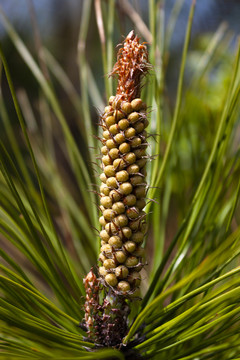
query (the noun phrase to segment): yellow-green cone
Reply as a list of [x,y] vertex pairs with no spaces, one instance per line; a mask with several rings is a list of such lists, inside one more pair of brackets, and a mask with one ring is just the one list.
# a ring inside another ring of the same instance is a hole
[[100,234],[101,240],[101,252],[99,258],[102,264],[99,268],[99,272],[104,284],[118,294],[127,297],[137,296],[141,278],[139,273],[144,263],[144,252],[142,245],[146,231],[146,215],[144,211],[146,192],[146,165],[147,159],[146,150],[148,146],[146,128],[148,124],[146,109],[146,104],[140,99],[140,80],[149,68],[147,50],[145,45],[139,43],[139,39],[131,32],[125,40],[123,48],[119,50],[117,62],[112,72],[119,75],[117,94],[109,98],[109,103],[101,117],[101,124],[103,131],[102,146],[101,150],[102,156],[102,173],[100,177],[102,183],[100,187],[100,207],[102,214],[99,220],[102,227]]

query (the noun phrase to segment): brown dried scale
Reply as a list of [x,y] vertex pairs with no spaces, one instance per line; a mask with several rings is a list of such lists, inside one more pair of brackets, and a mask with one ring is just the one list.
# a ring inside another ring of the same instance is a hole
[[127,37],[118,53],[117,61],[111,74],[119,76],[116,96],[109,97],[109,103],[101,117],[101,124],[103,131],[101,140],[102,144],[101,152],[102,160],[101,166],[102,170],[100,177],[102,183],[100,187],[100,207],[102,214],[99,220],[102,228],[100,235],[102,247],[99,257],[100,262],[99,273],[103,284],[115,293],[124,297],[134,297],[138,290],[141,278],[139,273],[143,265],[144,251],[142,247],[146,230],[144,209],[146,192],[146,163],[147,133],[145,129],[148,124],[146,109],[146,105],[140,97],[141,80],[150,68],[147,49],[145,44],[140,44],[139,39],[132,30]]

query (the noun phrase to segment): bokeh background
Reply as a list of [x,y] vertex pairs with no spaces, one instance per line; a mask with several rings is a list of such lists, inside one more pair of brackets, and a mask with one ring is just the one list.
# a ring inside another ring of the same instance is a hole
[[[173,162],[170,166],[172,174],[172,191],[166,223],[166,233],[161,235],[167,239],[166,244],[172,239],[178,227],[186,212],[187,207],[205,166],[212,145],[211,138],[216,129],[222,102],[231,75],[233,54],[236,48],[237,40],[240,30],[240,0],[197,0],[192,30],[191,42],[187,61],[185,81],[185,91],[192,80],[192,75],[202,54],[213,35],[220,27],[224,27],[223,44],[220,50],[219,62],[217,58],[206,82],[201,83],[202,88],[188,95],[185,100],[187,105],[181,116],[189,126],[179,136],[179,150]],[[83,5],[87,0],[0,0],[0,4],[6,15],[17,31],[32,54],[37,60],[39,41],[54,55],[72,82],[81,97],[81,90],[77,61],[77,51],[79,31]],[[170,43],[165,76],[164,95],[169,107],[166,112],[166,119],[168,111],[173,113],[182,50],[191,0],[180,1],[182,5]],[[28,95],[35,117],[39,121],[39,86],[9,39],[0,20],[0,40],[7,59],[17,93],[23,89]],[[104,82],[106,74],[103,70],[100,41],[95,12],[94,1],[92,1],[92,9],[86,45],[86,58],[102,98],[103,104],[107,102],[104,90]],[[84,156],[84,143],[81,138],[82,134],[77,124],[85,119],[79,119],[70,101],[63,90],[57,83],[56,79],[52,77],[56,92],[71,129]],[[114,45],[120,43],[133,26],[130,14],[124,5],[126,1],[116,0],[116,6],[114,36]],[[20,142],[19,127],[6,80],[3,74],[2,86],[8,113]],[[149,2],[145,0],[127,0],[135,8],[149,28]],[[164,4],[165,12],[165,27],[168,22],[175,3],[175,0],[166,0]],[[91,116],[95,129],[98,121],[98,110],[93,99],[89,96]],[[166,120],[162,129],[163,151],[168,137],[171,120]],[[70,172],[66,160],[57,149],[58,161],[63,163],[64,172]],[[78,203],[81,204],[81,197],[77,190],[76,185],[72,178],[71,191],[79,197]],[[102,11],[107,8],[108,0],[101,0]],[[235,149],[238,145],[239,135],[235,139]],[[202,103],[197,102],[200,93]],[[149,254],[154,250],[149,245]],[[4,128],[0,137],[4,138]],[[144,41],[148,39],[141,35]]]
[[[36,52],[36,45],[34,41],[32,6],[34,6],[36,19],[39,29],[42,41],[47,48],[54,54],[74,83],[78,86],[76,62],[77,45],[82,7],[84,0],[0,0],[0,4],[7,16],[21,36],[28,47],[33,53]],[[208,36],[216,30],[222,22],[227,22],[229,29],[237,36],[240,31],[240,0],[197,0],[192,32],[192,48],[200,46],[204,36]],[[174,33],[170,45],[170,54],[171,58],[169,62],[168,75],[169,87],[174,91],[178,70],[177,63],[180,57],[191,0],[185,0],[179,15]],[[96,21],[94,7],[94,2],[92,2],[91,26],[88,38],[87,51],[88,59],[100,88],[103,83],[102,78],[103,77],[100,51],[99,36]],[[27,81],[31,82],[31,77],[26,74],[26,68],[22,67],[22,63],[13,48],[0,21],[0,36],[1,40],[4,44],[4,50],[6,55],[17,86]],[[122,37],[130,31],[132,26],[129,18],[129,14],[125,12],[120,0],[115,2],[119,17],[115,19],[116,23],[115,36],[116,44],[122,40]],[[130,0],[129,2],[137,9],[145,23],[149,26],[148,22],[149,16],[148,12],[149,4],[148,0]],[[164,3],[165,11],[165,23],[167,23],[174,4],[176,0],[169,0]],[[107,4],[108,0],[102,0],[102,5]],[[35,84],[30,84],[33,88]]]

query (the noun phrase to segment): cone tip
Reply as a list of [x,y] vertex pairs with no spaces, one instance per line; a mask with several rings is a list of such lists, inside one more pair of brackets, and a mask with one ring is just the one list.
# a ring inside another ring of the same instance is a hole
[[128,35],[127,34],[126,40],[133,40],[135,37],[135,33],[133,29]]

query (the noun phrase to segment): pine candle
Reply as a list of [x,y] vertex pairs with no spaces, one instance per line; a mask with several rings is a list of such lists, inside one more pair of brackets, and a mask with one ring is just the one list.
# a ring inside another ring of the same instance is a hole
[[150,68],[146,44],[139,44],[139,39],[132,30],[124,41],[123,47],[119,50],[117,61],[112,71],[112,75],[118,74],[118,84],[116,96],[109,97],[109,103],[101,117],[101,124],[103,131],[102,146],[101,150],[102,156],[102,173],[100,177],[102,183],[100,187],[100,207],[102,214],[99,220],[102,227],[100,234],[101,242],[101,252],[99,258],[102,266],[99,267],[99,274],[104,285],[111,288],[117,294],[126,297],[131,297],[137,294],[141,279],[139,273],[143,266],[144,249],[142,245],[146,231],[146,215],[143,209],[146,204],[146,165],[147,159],[146,150],[148,146],[146,128],[148,124],[146,109],[146,104],[140,99],[141,82],[142,78]]

